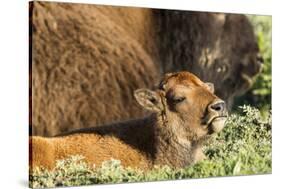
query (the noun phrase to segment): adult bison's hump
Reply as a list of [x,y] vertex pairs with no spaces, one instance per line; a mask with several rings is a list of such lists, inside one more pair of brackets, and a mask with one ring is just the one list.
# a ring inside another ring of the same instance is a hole
[[155,74],[158,73],[150,58],[138,43],[127,35],[125,30],[112,22],[96,8],[85,5],[73,5],[50,3],[38,3],[33,4],[32,21],[32,72],[31,76],[32,84],[32,115],[31,122],[33,135],[43,135],[48,136],[53,135],[76,128],[88,127],[129,118],[133,118],[144,115],[133,99],[133,91],[140,87],[151,86],[157,77]]

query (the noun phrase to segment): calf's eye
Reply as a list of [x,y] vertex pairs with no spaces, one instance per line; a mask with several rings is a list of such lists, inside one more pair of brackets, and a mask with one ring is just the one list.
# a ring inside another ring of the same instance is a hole
[[182,102],[187,98],[184,97],[176,97],[172,99],[173,103],[176,104]]

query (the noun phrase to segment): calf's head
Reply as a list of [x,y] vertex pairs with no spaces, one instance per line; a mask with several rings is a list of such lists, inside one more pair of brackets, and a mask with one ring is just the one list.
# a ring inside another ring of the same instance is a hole
[[221,131],[226,121],[227,113],[225,102],[219,98],[214,93],[214,86],[210,83],[206,83],[202,81],[194,75],[188,72],[178,72],[174,73],[166,74],[155,90],[143,89],[139,89],[135,91],[134,95],[139,104],[150,111],[156,112],[158,116],[162,121],[160,125],[174,134],[180,139],[199,139],[207,135]]

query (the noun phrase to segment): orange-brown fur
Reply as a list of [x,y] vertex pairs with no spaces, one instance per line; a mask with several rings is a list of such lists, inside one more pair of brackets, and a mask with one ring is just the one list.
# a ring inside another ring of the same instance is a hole
[[260,66],[257,60],[258,48],[251,25],[245,16],[230,14],[164,10],[79,4],[41,2],[35,1],[31,7],[31,27],[32,31],[31,44],[31,71],[30,75],[31,99],[30,125],[32,125],[32,135],[51,136],[75,129],[107,124],[124,119],[141,117],[148,114],[143,110],[138,108],[132,94],[134,90],[144,87],[151,88],[163,73],[185,70],[194,73],[204,80],[215,83],[217,93],[221,98],[227,101],[229,106],[234,96],[241,94],[250,87],[253,76],[257,74]]
[[[144,107],[153,112],[152,114],[146,117],[99,127],[87,128],[72,131],[59,136],[50,138],[35,136],[30,137],[31,150],[30,151],[30,167],[42,166],[49,169],[53,168],[56,160],[62,159],[72,155],[83,155],[89,164],[99,166],[104,160],[117,159],[126,167],[136,167],[144,169],[152,168],[155,165],[168,165],[172,167],[185,167],[203,158],[201,148],[201,144],[209,134],[212,134],[210,123],[205,123],[203,118],[207,115],[217,115],[217,113],[209,110],[211,104],[215,101],[220,100],[213,93],[205,83],[192,74],[185,72],[178,72],[180,73],[168,74],[164,77],[155,91],[145,90],[140,90],[135,92],[137,101]],[[176,95],[184,96],[186,100],[175,103],[170,99]],[[225,110],[221,112],[225,117]]]
[[77,134],[73,135],[61,138],[58,137],[54,138],[32,137],[31,142],[33,144],[32,149],[32,157],[30,163],[31,167],[35,167],[39,165],[44,167],[50,169],[54,167],[57,160],[63,159],[71,155],[75,155],[79,154],[84,156],[87,162],[91,165],[101,165],[102,161],[109,160],[114,157],[118,158],[122,162],[124,166],[129,166],[136,167],[138,164],[145,168],[148,165],[141,163],[147,160],[139,151],[133,149],[128,145],[121,141],[113,137],[108,136],[102,137],[98,135],[92,134]]

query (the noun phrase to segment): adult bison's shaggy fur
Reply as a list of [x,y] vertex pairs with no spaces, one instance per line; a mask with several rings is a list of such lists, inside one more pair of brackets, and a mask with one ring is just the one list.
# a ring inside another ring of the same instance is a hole
[[203,158],[203,154],[201,150],[202,141],[209,135],[221,131],[224,125],[227,114],[225,103],[213,94],[213,85],[209,83],[205,83],[189,72],[178,72],[180,73],[167,74],[161,82],[157,89],[153,91],[146,89],[140,89],[135,91],[135,96],[139,104],[153,113],[147,117],[143,118],[100,127],[86,128],[70,132],[61,136],[49,138],[34,136],[30,138],[31,149],[30,153],[30,164],[32,169],[37,166],[42,166],[49,169],[54,168],[56,160],[65,158],[71,155],[79,154],[85,156],[87,163],[99,166],[104,160],[117,159],[125,166],[144,168],[144,169],[151,168],[155,165],[167,165],[173,167],[185,167]]
[[134,118],[145,115],[145,112],[137,107],[132,94],[135,89],[143,87],[151,87],[159,78],[161,74],[174,71],[187,70],[196,74],[202,79],[215,83],[217,94],[230,104],[235,96],[244,92],[250,87],[253,76],[257,74],[260,68],[258,61],[258,49],[251,25],[245,16],[229,14],[193,12],[134,8],[41,2],[33,2],[30,8],[32,37],[31,38],[31,64],[32,68],[30,76],[31,84],[32,108],[30,120],[32,127],[32,135],[52,136],[76,128],[82,128],[109,123],[115,120]]

